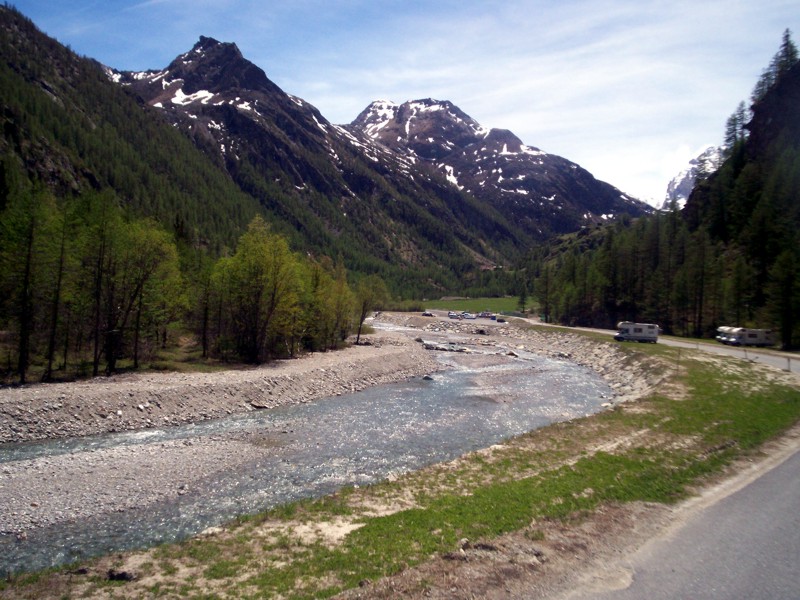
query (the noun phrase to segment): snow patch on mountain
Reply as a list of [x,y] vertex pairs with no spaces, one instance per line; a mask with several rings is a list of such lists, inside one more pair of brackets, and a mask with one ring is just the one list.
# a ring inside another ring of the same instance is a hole
[[722,162],[722,148],[714,146],[709,146],[696,157],[690,160],[687,166],[678,173],[668,184],[664,202],[662,206],[663,211],[669,209],[673,204],[679,208],[683,208],[698,179],[705,177],[717,170]]
[[206,90],[201,90],[193,94],[185,94],[182,88],[176,92],[171,101],[174,104],[185,106],[199,100],[202,104],[206,104],[216,95]]

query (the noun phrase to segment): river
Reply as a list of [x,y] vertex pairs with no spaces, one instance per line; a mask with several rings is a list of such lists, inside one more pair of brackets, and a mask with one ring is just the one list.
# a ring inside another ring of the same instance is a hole
[[[97,555],[183,539],[244,514],[250,514],[302,498],[322,496],[348,485],[365,485],[458,456],[548,424],[597,412],[612,395],[606,383],[591,371],[567,361],[552,360],[521,352],[516,356],[498,356],[473,348],[474,354],[439,353],[447,368],[428,379],[420,379],[274,410],[255,412],[186,426],[0,447],[0,480],[14,503],[15,515],[47,508],[46,498],[64,494],[72,498],[62,513],[19,535],[0,535],[0,575],[66,564]],[[115,482],[109,478],[62,480],[69,469],[49,473],[46,466],[77,464],[123,450],[127,453],[123,468],[131,462],[151,463],[152,475],[138,471],[124,477],[135,481]],[[160,484],[164,477],[183,482],[177,493],[148,496],[117,509],[96,499],[106,485],[128,495]],[[39,477],[35,498],[19,485],[25,478],[14,475],[35,468],[53,481],[52,488]],[[187,467],[176,450],[173,463],[166,462],[174,448],[190,449],[192,459],[216,465],[196,472]],[[231,456],[232,442],[249,451]]]

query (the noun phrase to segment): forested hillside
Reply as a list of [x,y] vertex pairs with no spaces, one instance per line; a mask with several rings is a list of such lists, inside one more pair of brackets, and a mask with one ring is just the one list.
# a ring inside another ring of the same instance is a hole
[[[94,192],[109,192],[130,217],[151,217],[174,236],[181,247],[204,251],[213,258],[231,252],[238,237],[256,215],[261,215],[274,231],[287,237],[293,250],[336,259],[341,256],[351,271],[360,275],[380,274],[397,294],[409,296],[456,291],[483,267],[507,263],[518,257],[527,241],[524,235],[493,209],[461,194],[442,177],[400,162],[386,152],[377,158],[371,140],[359,140],[327,123],[316,109],[268,84],[256,89],[224,89],[228,79],[219,80],[220,94],[256,94],[266,114],[258,123],[247,117],[254,112],[232,106],[178,104],[174,113],[147,105],[141,87],[134,89],[110,81],[107,69],[91,59],[79,57],[39,31],[34,24],[10,7],[0,7],[0,83],[2,87],[0,150],[3,199],[27,181],[49,191],[58,199]],[[245,73],[232,79],[241,83],[268,81],[262,71],[243,59],[234,46],[203,38],[209,52],[205,65],[222,73],[239,67]],[[189,74],[175,73],[200,85],[210,85],[203,70]],[[229,150],[220,154],[218,141]],[[226,136],[216,141],[210,133]]]
[[150,216],[174,230],[191,245],[210,247],[218,251],[233,244],[245,225],[258,211],[257,203],[239,189],[180,133],[162,125],[143,109],[131,95],[110,84],[99,65],[93,61],[77,57],[69,50],[40,33],[31,22],[11,9],[2,6],[0,11],[0,85],[2,92],[2,135],[0,139],[2,202],[24,182],[33,181],[60,197],[104,190],[111,191],[131,213]]
[[291,249],[288,238],[259,215],[265,212],[256,199],[245,193],[185,136],[137,102],[134,96],[109,81],[98,63],[79,57],[39,32],[31,22],[9,7],[0,8],[0,226],[0,380],[26,382],[31,371],[44,380],[109,373],[153,361],[159,349],[173,343],[176,330],[196,337],[202,357],[258,362],[304,350],[336,347],[355,326],[356,303],[370,305],[387,294],[382,279],[366,276],[351,282],[340,259]]
[[787,31],[780,49],[753,91],[751,119],[741,105],[728,122],[725,160],[719,170],[697,184],[682,211],[675,207],[661,214],[578,234],[534,253],[530,264],[536,292],[547,319],[568,324],[612,327],[622,319],[659,323],[668,334],[713,337],[716,328],[723,325],[775,328],[783,348],[800,345],[800,101],[800,67],[796,49]]

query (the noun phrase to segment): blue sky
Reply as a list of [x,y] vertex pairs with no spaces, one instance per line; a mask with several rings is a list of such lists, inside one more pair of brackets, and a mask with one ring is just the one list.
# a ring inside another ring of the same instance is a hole
[[661,204],[669,180],[706,146],[722,142],[725,121],[741,101],[747,101],[759,76],[779,48],[783,31],[788,27],[800,45],[800,8],[795,0],[614,0],[500,0],[286,0],[279,2],[248,0],[21,0],[10,2],[45,32],[79,53],[121,70],[160,69],[194,45],[201,34],[235,44],[282,89],[313,104],[333,123],[349,123],[374,99],[401,101],[430,97],[453,102],[484,126],[510,129],[527,144],[571,160],[630,195]]

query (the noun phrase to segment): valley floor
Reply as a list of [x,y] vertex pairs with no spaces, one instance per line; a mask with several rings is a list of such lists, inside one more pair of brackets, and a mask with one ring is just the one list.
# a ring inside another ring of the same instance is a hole
[[[502,324],[485,321],[458,321],[399,313],[377,315],[376,333],[370,336],[367,344],[249,369],[212,374],[157,374],[133,375],[76,383],[28,386],[0,390],[0,443],[19,442],[195,422],[238,412],[266,409],[352,392],[371,386],[426,375],[441,367],[423,341],[481,344],[504,354],[524,350],[589,366],[603,377],[615,392],[609,406],[645,397],[668,378],[663,366],[641,357],[634,359],[618,345],[560,331],[544,332],[514,323]],[[602,575],[602,563],[649,538],[673,519],[676,509],[659,504],[634,503],[621,506],[605,506],[579,522],[566,523],[557,521],[536,524],[542,539],[528,539],[523,531],[501,537],[489,545],[472,546],[467,540],[458,556],[439,557],[398,575],[343,594],[343,598],[431,597],[436,598],[505,598],[558,593],[569,588],[580,570],[590,567]],[[86,459],[92,464],[70,465],[67,456],[42,459],[35,470],[20,471],[12,462],[0,466],[0,505],[16,509],[3,512],[0,533],[24,538],[27,531],[64,519],[66,507],[40,502],[21,504],[13,496],[18,486],[36,489],[36,482],[72,471],[74,489],[94,491],[84,510],[97,512],[125,510],[131,504],[132,489],[101,490],[102,481],[118,481],[115,472],[125,468],[131,482],[147,482],[145,503],[180,493],[170,472],[159,470],[159,456],[129,448]],[[202,446],[174,450],[185,453],[185,468],[201,474],[213,460],[216,470],[220,456],[205,456]],[[240,460],[238,446],[225,453],[227,460]],[[16,597],[12,586],[0,592],[0,597]],[[791,440],[796,446],[800,438],[796,432]]]

